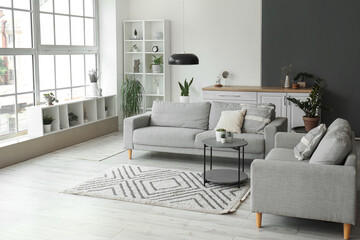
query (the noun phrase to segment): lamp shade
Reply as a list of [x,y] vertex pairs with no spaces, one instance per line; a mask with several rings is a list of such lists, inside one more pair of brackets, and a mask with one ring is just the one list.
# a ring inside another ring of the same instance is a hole
[[180,54],[173,54],[169,57],[168,62],[169,65],[195,65],[199,64],[199,60],[197,56],[195,54],[189,53],[182,53]]

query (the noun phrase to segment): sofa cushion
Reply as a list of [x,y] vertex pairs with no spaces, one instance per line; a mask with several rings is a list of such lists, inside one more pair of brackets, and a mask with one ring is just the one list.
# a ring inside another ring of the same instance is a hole
[[[265,159],[266,160],[280,161],[299,162],[295,156],[294,153],[293,149],[283,148],[273,148],[268,154]],[[300,162],[308,163],[310,161],[308,160],[304,160]]]
[[326,132],[326,128],[325,124],[320,124],[318,127],[314,128],[307,133],[296,146],[294,150],[295,157],[299,160],[309,159],[315,150],[322,138]]
[[242,110],[228,111],[223,111],[221,112],[221,116],[217,125],[215,129],[226,129],[226,131],[236,133],[241,133],[241,131],[244,119],[246,113],[246,109]]
[[[246,140],[249,144],[244,147],[245,152],[248,153],[252,153],[256,154],[265,152],[265,142],[264,137],[263,135],[255,134],[249,134],[241,133],[243,134],[234,133],[233,137]],[[195,140],[195,146],[198,148],[203,148],[204,144],[203,146],[202,140],[208,138],[214,137],[215,139],[215,131],[211,130],[200,133],[198,135],[197,133]],[[221,151],[234,151],[231,149],[223,148],[225,149],[221,149]]]
[[179,147],[188,148],[194,148],[195,136],[199,133],[203,132],[203,130],[186,128],[165,127],[152,126],[136,129],[133,134],[133,140],[134,144],[154,146]]
[[207,130],[208,128],[210,108],[210,103],[208,102],[184,103],[180,103],[160,101],[155,101],[153,104],[151,117],[150,121],[150,125],[156,126],[187,128],[200,129]]
[[215,129],[216,126],[220,118],[221,114],[222,111],[231,110],[241,110],[242,107],[240,103],[225,102],[221,102],[213,101],[212,103],[211,101],[211,106],[209,120],[209,129]]
[[346,120],[342,119],[336,119],[329,127],[325,135],[319,144],[317,148],[310,159],[310,163],[316,164],[335,165],[339,165],[343,164],[347,156],[351,150],[352,145],[351,140],[351,129],[350,125]]
[[268,123],[269,124],[274,118],[275,116],[275,105],[271,104],[261,104],[257,105],[251,104],[242,104],[242,109],[247,109],[247,113],[246,113],[244,122],[242,132],[247,133],[252,133],[263,134],[264,129]]

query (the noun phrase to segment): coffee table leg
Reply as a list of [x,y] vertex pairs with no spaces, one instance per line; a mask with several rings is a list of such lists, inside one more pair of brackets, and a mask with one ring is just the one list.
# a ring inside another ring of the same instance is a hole
[[210,170],[212,170],[212,147],[210,147]]
[[240,149],[242,148],[238,147],[238,186],[240,189],[240,168],[241,164],[240,157]]
[[206,183],[206,146],[204,143],[204,171],[203,175],[204,179],[204,187]]
[[242,147],[242,172],[244,172],[244,147]]

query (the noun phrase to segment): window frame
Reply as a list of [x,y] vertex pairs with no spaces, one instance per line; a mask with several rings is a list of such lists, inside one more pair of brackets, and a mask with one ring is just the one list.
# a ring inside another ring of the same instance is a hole
[[[70,59],[70,78],[71,82],[70,87],[62,88],[56,88],[56,76],[55,77],[55,89],[50,89],[50,91],[55,91],[55,96],[57,91],[57,90],[70,89],[72,99],[72,89],[81,87],[85,88],[84,93],[86,97],[86,89],[89,85],[85,74],[85,85],[77,86],[73,86],[71,67],[71,55],[84,55],[84,68],[86,70],[85,55],[95,55],[95,60],[96,68],[100,69],[99,58],[99,19],[98,0],[93,0],[93,17],[74,15],[71,14],[71,0],[67,0],[69,5],[69,14],[65,14],[55,13],[54,8],[54,0],[48,0],[53,2],[53,12],[40,12],[40,0],[30,0],[30,10],[14,8],[14,0],[11,0],[11,7],[0,7],[3,9],[12,11],[13,33],[13,44],[12,48],[0,48],[0,56],[10,55],[9,56],[14,56],[15,92],[10,94],[0,94],[0,97],[13,96],[15,97],[15,132],[0,135],[0,139],[7,136],[12,137],[24,134],[25,130],[19,131],[18,105],[17,96],[19,95],[32,93],[34,105],[39,105],[42,100],[41,93],[47,90],[40,90],[39,65],[39,55],[53,55],[55,60],[55,55],[67,55]],[[41,13],[52,14],[54,21],[54,44],[56,43],[55,15],[60,15],[69,17],[69,29],[70,45],[42,45],[41,40],[40,15]],[[17,81],[16,74],[17,70],[16,65],[16,55],[31,55],[33,60],[33,91],[17,93]],[[93,29],[94,46],[88,46],[85,45],[86,40],[85,25],[84,26],[84,46],[75,45],[71,46],[71,17],[82,17],[85,23],[85,18],[90,18],[94,20]],[[29,12],[31,15],[31,34],[32,48],[16,48],[16,42],[14,16],[14,11],[20,11]],[[82,0],[84,10],[85,12],[85,0]],[[56,68],[54,74],[56,75]]]

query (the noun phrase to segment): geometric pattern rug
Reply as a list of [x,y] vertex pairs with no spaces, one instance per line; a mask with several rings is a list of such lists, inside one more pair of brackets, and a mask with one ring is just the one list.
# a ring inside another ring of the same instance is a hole
[[243,183],[239,189],[236,185],[223,185],[207,183],[204,187],[203,182],[202,173],[187,171],[121,164],[105,171],[71,188],[64,191],[64,193],[117,200],[180,209],[216,214],[224,214],[234,212],[246,198],[249,194],[250,185],[249,180]]

